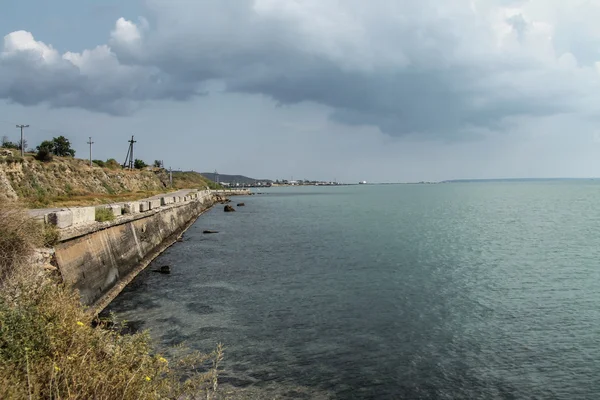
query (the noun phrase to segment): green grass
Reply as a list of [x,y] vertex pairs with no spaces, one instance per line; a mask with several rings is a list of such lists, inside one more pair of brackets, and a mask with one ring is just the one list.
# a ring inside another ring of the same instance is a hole
[[95,209],[95,220],[98,222],[114,221],[115,217],[113,213],[110,209],[101,207],[99,207]]

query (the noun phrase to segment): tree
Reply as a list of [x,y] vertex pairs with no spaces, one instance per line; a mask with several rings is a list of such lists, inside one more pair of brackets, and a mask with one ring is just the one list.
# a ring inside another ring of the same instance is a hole
[[135,159],[134,164],[134,168],[137,169],[143,169],[147,167],[148,166],[144,161],[139,159]]
[[16,145],[17,145],[18,150],[24,149],[22,150],[25,150],[27,148],[28,142],[26,139],[21,140],[23,141],[19,140]]
[[58,156],[67,157],[67,156],[74,157],[76,151],[72,149],[69,140],[63,136],[58,136],[60,137],[53,138],[54,146],[54,154]]
[[153,164],[154,167],[158,168],[162,168],[162,161],[160,160],[155,160]]
[[60,136],[48,141],[43,141],[37,148],[38,152],[42,150],[46,151],[53,154],[57,156],[66,157],[74,157],[76,151],[72,149],[69,140],[63,136]]
[[17,149],[18,151],[19,147],[18,144],[9,141],[8,136],[3,136],[1,140],[1,146],[2,148],[13,149]]

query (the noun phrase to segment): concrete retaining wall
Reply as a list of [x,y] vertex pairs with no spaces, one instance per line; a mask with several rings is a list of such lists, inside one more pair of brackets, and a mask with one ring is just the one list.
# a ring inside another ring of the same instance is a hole
[[[204,191],[176,197],[167,195],[162,198],[139,201],[107,206],[116,217],[114,221],[95,222],[95,207],[85,207],[62,210],[43,215],[44,220],[58,227],[61,242],[55,248],[55,256],[63,282],[79,290],[83,304],[91,306],[92,312],[99,312],[142,270],[158,255],[173,243],[196,219],[205,210],[211,207],[215,200],[214,192]],[[250,194],[237,192],[234,194]]]
[[[79,290],[83,304],[92,305],[100,301],[118,284],[125,284],[135,276],[139,267],[143,267],[173,242],[209,205],[196,201],[166,209],[128,222],[116,225],[56,245],[56,259],[64,282]],[[104,298],[105,302],[112,300]]]

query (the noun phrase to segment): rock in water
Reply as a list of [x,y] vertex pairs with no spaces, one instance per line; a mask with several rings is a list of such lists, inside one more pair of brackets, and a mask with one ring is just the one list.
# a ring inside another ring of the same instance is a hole
[[161,266],[158,270],[155,271],[164,274],[170,274],[171,270],[170,271],[170,266],[166,265],[165,266]]
[[238,207],[245,206],[245,203],[238,203],[237,205]]
[[218,231],[210,230],[204,230],[203,233],[206,234],[214,234],[219,233]]
[[229,205],[225,205],[224,210],[226,212],[234,212],[236,211],[233,207]]

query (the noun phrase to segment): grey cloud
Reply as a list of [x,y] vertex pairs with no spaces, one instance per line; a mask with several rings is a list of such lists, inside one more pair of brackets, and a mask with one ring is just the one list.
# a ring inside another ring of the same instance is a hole
[[[94,58],[83,64],[62,59],[54,63],[41,63],[34,58],[39,50],[25,49],[0,58],[0,96],[24,104],[48,103],[57,107],[78,107],[117,114],[130,114],[146,100],[159,99],[185,100],[202,93],[200,88],[208,81],[219,81],[231,92],[267,95],[282,104],[313,102],[330,108],[332,120],[349,125],[372,125],[392,136],[413,134],[458,138],[474,129],[504,129],[507,120],[519,116],[540,116],[577,111],[573,100],[593,91],[588,71],[560,70],[555,54],[543,47],[548,34],[533,23],[536,15],[524,18],[525,9],[498,20],[493,18],[505,7],[525,7],[528,2],[491,0],[476,3],[485,11],[470,10],[469,2],[460,0],[447,1],[372,0],[367,8],[364,1],[352,0],[342,3],[327,0],[296,2],[278,2],[267,0],[229,2],[206,0],[193,3],[161,0],[150,0],[148,4],[151,23],[119,20],[105,52],[98,51],[99,66]],[[520,40],[511,43],[511,32]]]

